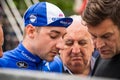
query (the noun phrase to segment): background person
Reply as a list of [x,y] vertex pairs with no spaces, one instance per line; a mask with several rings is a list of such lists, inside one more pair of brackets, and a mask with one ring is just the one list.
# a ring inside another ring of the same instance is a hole
[[92,34],[94,43],[96,48],[99,52],[100,56],[98,57],[96,62],[95,65],[94,70],[92,74],[93,76],[102,77],[114,78],[118,78],[120,79],[120,47],[120,0],[89,0],[85,10],[83,14],[83,20],[85,20],[88,27],[89,32]]
[[3,53],[3,51],[2,46],[4,42],[4,38],[3,33],[2,24],[0,22],[0,57],[2,57]]
[[62,36],[63,35],[66,33],[66,27],[70,25],[72,23],[72,19],[70,18],[65,18],[65,17],[62,11],[56,6],[50,3],[46,2],[40,2],[33,5],[28,8],[24,15],[24,23],[25,25],[23,41],[18,45],[18,47],[12,50],[5,52],[3,56],[0,60],[0,67],[8,68],[12,68],[27,69],[36,70],[38,69],[38,65],[42,62],[42,60],[52,61],[54,57],[58,52],[59,49],[56,46],[57,43]]

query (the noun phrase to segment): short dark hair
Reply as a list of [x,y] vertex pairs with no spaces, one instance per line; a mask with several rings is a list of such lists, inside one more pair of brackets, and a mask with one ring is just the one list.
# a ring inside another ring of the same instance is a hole
[[86,23],[90,25],[95,26],[99,24],[104,20],[107,19],[111,19],[115,25],[117,25],[120,29],[120,0],[88,0],[88,2],[86,6],[86,8],[82,15],[83,20],[87,22]]

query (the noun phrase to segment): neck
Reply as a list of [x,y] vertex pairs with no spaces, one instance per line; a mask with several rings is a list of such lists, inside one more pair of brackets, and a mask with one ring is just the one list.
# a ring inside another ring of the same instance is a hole
[[87,67],[83,73],[84,76],[85,74],[85,76],[90,74],[91,68],[90,70],[90,66],[88,69]]
[[88,76],[89,75],[91,70],[90,66],[88,67],[84,70],[81,72],[75,72],[77,71],[73,72],[72,73],[76,75],[79,75],[82,76],[80,75],[84,76]]

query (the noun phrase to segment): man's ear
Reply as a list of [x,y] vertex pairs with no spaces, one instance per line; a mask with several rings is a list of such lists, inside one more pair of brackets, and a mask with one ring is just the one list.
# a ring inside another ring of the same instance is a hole
[[34,38],[35,28],[35,27],[30,24],[27,25],[25,31],[26,29],[26,36],[27,34],[30,38]]

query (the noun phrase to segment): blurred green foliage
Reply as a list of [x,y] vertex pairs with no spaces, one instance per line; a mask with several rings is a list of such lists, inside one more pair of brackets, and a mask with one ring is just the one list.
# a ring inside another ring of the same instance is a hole
[[[45,0],[52,3],[56,5],[61,9],[62,9],[66,16],[70,16],[70,15],[74,14],[73,11],[73,6],[74,0]],[[42,1],[46,1],[44,0],[39,0]]]
[[[50,2],[56,5],[63,11],[66,16],[70,16],[70,15],[74,14],[73,8],[74,0],[39,0],[41,3],[41,1],[45,1]],[[13,0],[14,2],[21,14],[23,16],[24,13],[27,8],[27,7],[24,0]]]

